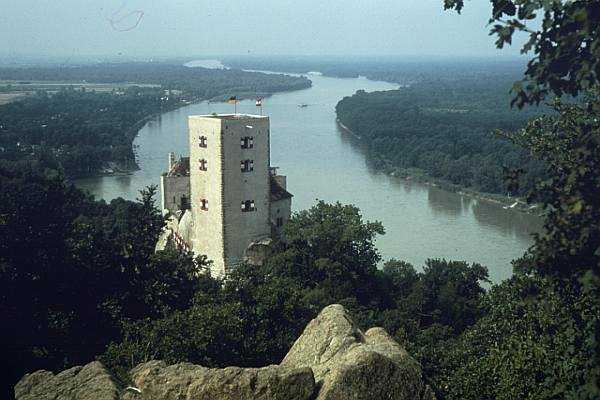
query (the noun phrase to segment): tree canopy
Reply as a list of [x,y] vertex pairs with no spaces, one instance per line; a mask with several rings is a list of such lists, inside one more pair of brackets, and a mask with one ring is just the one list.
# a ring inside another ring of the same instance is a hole
[[[513,86],[514,97],[513,102],[520,107],[528,103],[538,103],[550,94],[560,96],[564,94],[575,96],[598,85],[600,81],[600,2],[592,0],[491,0],[492,9],[489,21],[491,26],[490,35],[497,36],[496,47],[502,48],[507,44],[511,44],[516,33],[523,33],[529,36],[521,50],[522,54],[533,53],[524,74],[524,79]],[[459,12],[465,7],[464,0],[444,0],[444,9],[453,9]]]

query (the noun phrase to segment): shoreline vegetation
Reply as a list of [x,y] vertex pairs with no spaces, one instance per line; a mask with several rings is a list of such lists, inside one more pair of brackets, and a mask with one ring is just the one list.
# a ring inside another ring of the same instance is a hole
[[119,64],[80,65],[68,68],[54,67],[0,68],[0,90],[3,94],[28,93],[27,96],[0,106],[0,159],[11,161],[27,159],[37,161],[51,169],[60,169],[69,180],[102,176],[125,175],[139,169],[135,155],[134,140],[141,128],[155,117],[182,107],[204,101],[223,101],[233,95],[242,100],[258,96],[266,97],[279,92],[310,87],[312,83],[308,78],[228,69],[210,69],[162,63],[123,63]]
[[[438,188],[455,193],[459,195],[499,205],[503,208],[539,216],[543,215],[537,205],[531,205],[522,197],[509,197],[495,193],[487,193],[469,189],[469,188],[429,176],[425,171],[414,169],[400,169],[395,167],[388,162],[384,169],[379,169],[379,171],[391,177],[419,183],[428,186]],[[336,119],[338,126],[363,144],[362,137],[346,126],[338,119]],[[514,205],[516,201],[518,205]]]
[[[487,127],[491,133],[495,129],[515,130],[523,126],[528,119],[549,109],[531,107],[518,111],[510,110],[508,89],[522,74],[523,62],[517,59],[489,60],[475,58],[462,60],[439,57],[424,58],[386,57],[358,57],[352,60],[336,57],[297,57],[292,59],[281,57],[226,57],[223,63],[236,68],[282,71],[299,74],[307,74],[313,70],[324,76],[339,78],[356,78],[362,76],[370,80],[378,80],[401,85],[399,90],[365,94],[371,98],[384,97],[386,93],[405,91],[415,92],[423,91],[425,95],[415,95],[405,106],[425,111],[424,117],[447,118],[450,124],[456,125],[457,129],[472,130],[474,123],[467,120],[480,118],[480,125]],[[487,188],[481,189],[433,176],[424,168],[396,165],[379,150],[374,158],[371,149],[365,156],[375,164],[377,169],[391,176],[419,182],[470,197],[500,205],[504,208],[541,216],[539,205],[526,203],[524,195],[531,187],[536,177],[543,176],[543,168],[536,161],[526,160],[512,149],[508,149],[511,156],[501,160],[483,160],[480,164],[483,169],[487,169],[490,175],[484,184]],[[520,188],[515,196],[502,195],[500,188],[504,187],[501,166],[520,168],[521,162],[530,164],[532,171],[520,177]],[[355,105],[355,115],[369,112],[381,119],[390,119],[386,113],[403,111],[392,102],[386,101],[366,110],[359,105]],[[340,119],[338,114],[338,123],[361,143],[371,148],[368,137],[351,131]],[[505,149],[509,147],[505,141],[498,140]],[[480,138],[483,132],[475,127]],[[492,145],[488,150],[495,151]],[[456,121],[463,116],[463,121]],[[376,119],[369,122],[376,124]],[[468,137],[473,132],[466,132]],[[391,145],[387,142],[383,147]],[[393,99],[398,102],[403,99]]]
[[443,79],[419,83],[403,89],[369,93],[359,90],[353,95],[340,100],[336,107],[338,124],[366,146],[366,156],[376,169],[390,175],[420,182],[471,197],[499,204],[506,208],[539,215],[541,211],[537,205],[526,203],[525,196],[546,173],[546,165],[509,141],[501,132],[514,132],[526,125],[527,121],[538,116],[547,109],[543,107],[530,107],[519,111],[509,108],[509,97],[505,88],[509,87],[510,79],[489,81],[482,76],[476,75],[470,78],[465,77],[455,81]]

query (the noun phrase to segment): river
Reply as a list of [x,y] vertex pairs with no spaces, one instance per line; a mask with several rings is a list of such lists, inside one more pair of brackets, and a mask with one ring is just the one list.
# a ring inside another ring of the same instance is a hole
[[[308,89],[277,94],[264,100],[263,113],[271,117],[271,165],[280,167],[279,173],[287,175],[289,191],[294,194],[293,210],[309,209],[317,199],[353,204],[359,207],[365,219],[382,221],[387,233],[377,239],[376,244],[384,259],[396,258],[410,262],[419,269],[427,258],[442,258],[480,263],[488,267],[491,281],[498,282],[510,276],[512,271],[511,260],[520,256],[532,244],[531,233],[540,230],[540,220],[532,216],[505,209],[495,204],[477,200],[433,187],[379,173],[370,166],[359,143],[336,124],[335,106],[340,99],[362,89],[369,92],[396,89],[397,85],[360,78],[341,79],[310,74],[313,86]],[[137,160],[140,170],[126,176],[106,176],[81,180],[76,185],[88,190],[98,198],[109,200],[119,196],[135,200],[140,189],[151,184],[158,184],[160,175],[167,167],[167,153],[171,151],[181,154],[188,154],[187,121],[188,114],[233,113],[233,105],[203,102],[166,113],[152,120],[141,129],[134,143]],[[254,101],[243,101],[236,105],[239,113],[258,113]],[[298,104],[308,104],[301,108]]]

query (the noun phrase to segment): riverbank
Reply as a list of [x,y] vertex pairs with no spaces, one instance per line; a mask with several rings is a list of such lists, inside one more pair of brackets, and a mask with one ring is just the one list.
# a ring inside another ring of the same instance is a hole
[[[432,177],[422,170],[414,168],[408,169],[401,169],[394,166],[387,160],[383,160],[386,166],[376,168],[380,171],[390,176],[408,181],[413,181],[425,185],[438,188],[482,201],[499,205],[506,209],[512,210],[537,216],[542,216],[538,205],[529,205],[523,197],[509,197],[494,193],[487,193],[478,191],[440,179]],[[364,144],[364,142],[360,136],[345,125],[338,119],[336,119],[337,125],[343,130]]]
[[[338,79],[321,76],[310,76],[314,86],[308,89],[274,94],[264,105],[263,113],[270,117],[271,147],[271,165],[278,166],[281,174],[286,175],[289,190],[293,195],[292,210],[297,212],[314,207],[316,199],[331,203],[352,204],[359,208],[365,221],[382,221],[387,234],[378,237],[375,244],[383,260],[398,259],[411,263],[419,270],[429,258],[459,259],[470,263],[476,262],[489,267],[490,279],[498,283],[512,274],[511,260],[522,256],[532,242],[530,234],[539,232],[540,218],[503,209],[497,204],[474,200],[456,193],[401,179],[393,179],[366,166],[364,150],[349,134],[342,135],[336,123],[335,106],[339,100],[360,90],[369,92],[393,90],[396,85],[364,79]],[[139,170],[125,176],[95,178],[76,182],[79,187],[106,201],[119,197],[134,200],[139,197],[139,190],[159,183],[161,174],[166,170],[168,152],[184,155],[189,154],[189,135],[187,121],[189,115],[233,112],[231,104],[201,102],[164,114],[159,121],[145,125],[140,131],[134,143]],[[257,109],[253,101],[242,101],[238,106],[239,113],[254,113]],[[298,104],[312,104],[307,108],[299,108]]]
[[[127,129],[126,135],[130,143],[134,157],[125,163],[121,163],[113,161],[107,161],[101,170],[69,177],[71,181],[79,179],[86,179],[98,177],[115,177],[128,175],[140,170],[135,152],[134,141],[142,128],[151,121],[167,113],[180,109],[184,107],[191,106],[205,102],[211,103],[224,103],[230,95],[224,94],[209,98],[190,98],[189,96],[175,105],[162,109],[158,112],[152,113],[139,120],[131,127]],[[246,100],[252,100],[256,97],[256,93],[242,93],[235,96],[239,101]],[[290,92],[295,91],[292,90],[273,93],[260,93],[261,97],[266,98],[273,96],[275,94]]]

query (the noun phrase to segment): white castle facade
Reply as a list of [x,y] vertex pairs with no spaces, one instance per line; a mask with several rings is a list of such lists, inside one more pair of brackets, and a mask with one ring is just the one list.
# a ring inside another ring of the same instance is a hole
[[291,215],[291,195],[286,189],[286,177],[277,174],[276,168],[270,167],[270,125],[268,116],[240,114],[189,116],[189,157],[180,157],[177,161],[173,153],[169,154],[169,170],[161,176],[160,188],[163,213],[167,216],[167,226],[157,246],[159,250],[171,245],[205,255],[213,262],[210,273],[214,276],[222,276],[240,262],[260,263],[261,249],[266,246],[273,236],[278,234]]

